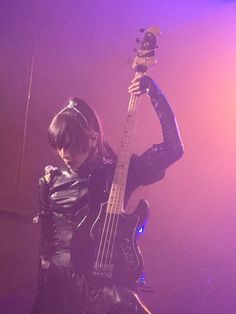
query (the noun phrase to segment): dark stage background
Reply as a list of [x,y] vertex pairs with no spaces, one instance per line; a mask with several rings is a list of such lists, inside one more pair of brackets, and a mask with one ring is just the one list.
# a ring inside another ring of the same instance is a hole
[[[140,242],[146,264],[146,281],[156,292],[140,295],[156,314],[227,314],[236,313],[236,218],[235,207],[236,165],[235,161],[236,151],[235,131],[236,119],[236,1],[172,1],[168,0],[92,1],[69,0],[33,1],[2,0],[0,8],[0,107],[1,164],[0,213],[0,313],[28,313],[36,288],[37,255],[40,226],[32,224],[32,218],[38,210],[37,182],[47,164],[57,165],[61,163],[49,149],[45,136],[50,119],[67,101],[70,96],[79,96],[95,107],[102,120],[106,137],[114,149],[118,150],[120,137],[128,100],[127,87],[133,75],[127,61],[135,45],[134,41],[139,28],[157,24],[164,34],[159,38],[158,63],[149,72],[158,82],[170,101],[177,116],[185,147],[185,156],[167,171],[165,179],[151,186],[138,189],[130,200],[129,209],[135,208],[139,198],[147,198],[151,206],[151,214],[146,231]],[[135,140],[134,152],[141,153],[152,144],[162,140],[158,121],[148,100],[144,97],[142,101],[141,112]],[[23,163],[21,168],[22,147],[31,69],[32,73],[31,98],[29,104]]]

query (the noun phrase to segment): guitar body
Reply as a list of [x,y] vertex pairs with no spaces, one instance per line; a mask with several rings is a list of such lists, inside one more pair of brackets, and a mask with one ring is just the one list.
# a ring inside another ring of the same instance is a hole
[[[130,214],[124,213],[118,215],[116,214],[110,214],[109,218],[111,219],[115,218],[117,221],[117,230],[112,249],[113,253],[111,257],[107,254],[109,245],[112,245],[112,239],[110,239],[108,234],[106,241],[104,240],[105,245],[104,248],[100,248],[100,243],[106,218],[106,207],[107,203],[102,204],[98,215],[92,224],[90,224],[90,228],[88,228],[88,220],[92,218],[87,216],[87,222],[79,227],[76,233],[76,250],[77,254],[75,262],[78,270],[86,276],[89,282],[96,286],[111,285],[115,283],[119,285],[124,285],[127,287],[133,287],[143,271],[143,263],[141,254],[137,244],[137,239],[139,234],[139,230],[143,227],[148,216],[149,210],[147,201],[141,200],[134,212]],[[99,254],[104,257],[96,264],[96,259]]]

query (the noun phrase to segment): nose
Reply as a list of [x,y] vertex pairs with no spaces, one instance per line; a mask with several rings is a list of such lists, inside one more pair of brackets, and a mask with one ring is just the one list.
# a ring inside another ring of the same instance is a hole
[[64,160],[69,160],[70,156],[70,154],[69,150],[62,148],[59,150],[59,153],[60,157]]

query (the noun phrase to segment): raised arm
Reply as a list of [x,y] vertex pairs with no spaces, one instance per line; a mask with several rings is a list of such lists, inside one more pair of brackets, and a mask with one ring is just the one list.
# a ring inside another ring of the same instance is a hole
[[127,185],[127,194],[131,193],[133,189],[140,185],[148,185],[163,178],[165,173],[166,168],[179,159],[183,154],[183,146],[174,113],[173,112],[167,100],[155,82],[150,77],[141,75],[134,79],[129,87],[129,92],[139,95],[143,93],[147,93],[156,112],[161,125],[163,136],[163,143],[155,144],[140,156],[134,155],[131,156]]

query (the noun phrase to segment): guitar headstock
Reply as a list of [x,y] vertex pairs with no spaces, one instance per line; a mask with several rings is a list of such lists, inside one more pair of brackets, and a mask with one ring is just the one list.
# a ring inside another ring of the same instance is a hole
[[156,36],[161,35],[161,30],[157,27],[150,27],[147,29],[140,29],[141,35],[142,33],[142,38],[137,38],[136,41],[139,45],[138,49],[135,49],[136,53],[136,57],[134,59],[132,64],[132,68],[137,72],[146,72],[147,68],[157,62],[156,57],[156,53],[157,43]]

